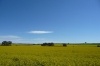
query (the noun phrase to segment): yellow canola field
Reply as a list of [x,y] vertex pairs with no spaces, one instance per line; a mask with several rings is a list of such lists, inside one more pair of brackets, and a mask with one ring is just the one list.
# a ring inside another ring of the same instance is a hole
[[41,46],[0,46],[0,66],[100,66],[100,47],[96,47],[96,45],[79,45],[71,46],[73,45],[69,45],[66,47],[62,47],[58,46],[60,47],[54,46],[55,47]]

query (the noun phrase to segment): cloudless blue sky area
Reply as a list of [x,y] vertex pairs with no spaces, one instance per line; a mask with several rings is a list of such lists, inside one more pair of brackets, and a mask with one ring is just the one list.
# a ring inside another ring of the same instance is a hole
[[[2,42],[4,40],[10,40],[17,43],[34,43],[51,42],[55,42],[60,43],[58,42],[65,43],[63,42],[70,43],[81,43],[85,42],[94,43],[99,43],[100,41],[100,1],[98,0],[0,0],[0,42]],[[44,31],[43,32],[43,33],[40,32]],[[36,31],[35,33],[33,32]],[[41,33],[36,33],[39,32]]]

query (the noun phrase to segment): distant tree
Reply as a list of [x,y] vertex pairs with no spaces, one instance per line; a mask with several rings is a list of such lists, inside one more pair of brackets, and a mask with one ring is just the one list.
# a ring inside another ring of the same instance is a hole
[[64,43],[63,42],[63,46],[66,47],[68,45]]
[[100,45],[97,45],[97,47],[100,47]]
[[11,46],[12,42],[10,41],[3,41],[2,44],[2,46]]
[[52,43],[44,43],[40,45],[42,46],[54,46],[54,45],[53,41]]
[[48,46],[54,46],[54,43],[48,43]]
[[41,46],[46,46],[46,43],[42,43],[44,44],[41,44]]
[[42,46],[48,46],[48,43],[45,42],[45,44],[44,42]]
[[11,46],[12,42],[10,41],[8,41],[8,45]]
[[87,43],[86,41],[85,44]]
[[7,46],[8,44],[8,42],[7,41],[3,41],[2,44],[2,46]]

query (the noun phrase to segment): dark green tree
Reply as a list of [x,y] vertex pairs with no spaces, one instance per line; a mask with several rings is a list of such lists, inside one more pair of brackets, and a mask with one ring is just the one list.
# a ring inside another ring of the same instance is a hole
[[100,45],[97,45],[97,47],[100,47]]
[[12,42],[10,41],[3,41],[2,44],[2,46],[11,46]]
[[53,41],[52,43],[44,43],[40,45],[42,46],[54,46],[54,45]]
[[63,46],[66,47],[68,45],[64,43],[63,42]]
[[8,45],[11,46],[12,42],[10,41],[8,41]]

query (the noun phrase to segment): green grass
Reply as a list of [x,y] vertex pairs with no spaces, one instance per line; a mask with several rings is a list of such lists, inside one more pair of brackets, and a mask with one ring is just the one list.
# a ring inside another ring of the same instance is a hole
[[18,46],[12,45],[14,46],[0,46],[0,66],[100,66],[100,47],[95,47],[98,45],[68,45],[67,47],[63,47],[60,45],[55,45],[54,47],[42,46],[38,45],[28,46]]

